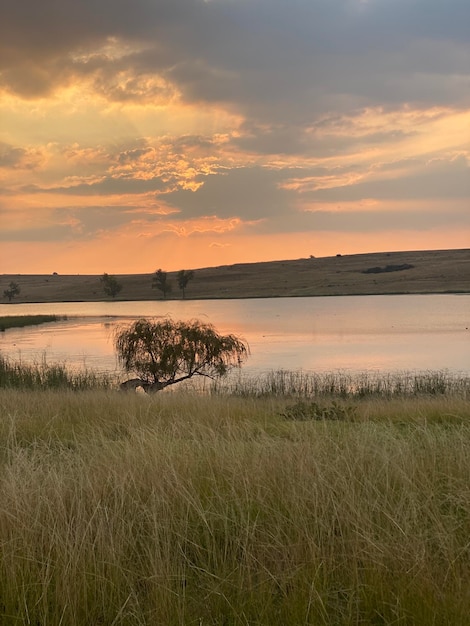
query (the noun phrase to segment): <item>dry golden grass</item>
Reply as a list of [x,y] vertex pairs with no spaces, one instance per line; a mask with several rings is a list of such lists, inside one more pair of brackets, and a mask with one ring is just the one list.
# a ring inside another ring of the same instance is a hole
[[[236,265],[198,269],[186,290],[187,299],[338,295],[401,293],[427,293],[470,292],[470,249],[460,250],[399,252],[351,255]],[[97,301],[106,299],[98,276],[60,275],[3,275],[0,279],[0,292],[7,288],[10,281],[17,282],[22,292],[13,302]],[[123,288],[117,299],[126,300],[150,300],[162,298],[161,292],[152,288],[152,272],[148,274],[116,276]],[[374,267],[400,266],[404,264],[413,265],[409,270],[364,274],[364,270]],[[173,284],[172,298],[181,298],[181,291],[177,288],[176,273],[169,273],[169,279]]]
[[163,394],[152,397],[104,392],[25,392],[0,390],[0,623],[81,626],[85,624],[128,625],[319,625],[400,624],[467,625],[470,612],[470,488],[470,406],[460,398],[446,398],[357,402],[354,420],[293,422],[279,416],[286,400],[206,397],[183,394]]

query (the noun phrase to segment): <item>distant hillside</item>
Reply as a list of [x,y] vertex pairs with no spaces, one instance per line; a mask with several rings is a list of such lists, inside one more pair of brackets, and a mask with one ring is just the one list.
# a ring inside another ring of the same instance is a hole
[[[278,297],[418,293],[470,293],[470,249],[457,250],[396,252],[350,255],[255,263],[243,263],[195,270],[193,279],[186,288],[186,299]],[[103,291],[99,276],[95,275],[4,275],[0,277],[0,295],[12,280],[20,286],[21,293],[13,302],[98,301],[108,299]],[[153,300],[162,299],[161,292],[152,288],[152,274],[116,275],[123,288],[116,300]],[[176,279],[176,272],[170,272],[167,277],[174,286],[170,299],[182,298]]]

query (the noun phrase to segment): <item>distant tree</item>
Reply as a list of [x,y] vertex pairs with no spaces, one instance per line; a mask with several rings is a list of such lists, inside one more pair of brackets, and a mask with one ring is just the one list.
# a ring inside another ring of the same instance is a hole
[[179,288],[182,290],[183,298],[184,300],[185,296],[185,290],[189,282],[193,277],[194,275],[194,271],[190,270],[184,270],[184,269],[179,271],[177,276],[178,284]]
[[239,338],[233,335],[224,336],[217,333],[212,325],[196,320],[185,322],[167,318],[156,322],[146,319],[141,319],[124,328],[119,329],[115,337],[115,346],[119,360],[124,366],[127,372],[137,374],[139,378],[127,381],[121,385],[122,389],[141,387],[148,392],[158,391],[166,387],[197,376],[213,378],[224,376],[232,369],[240,366],[249,353],[248,346]]
[[11,302],[14,297],[20,294],[21,289],[17,283],[13,281],[9,283],[9,287],[3,292],[4,297],[8,298],[9,302]]
[[152,288],[157,288],[163,293],[163,297],[166,298],[168,294],[172,292],[172,287],[168,280],[167,273],[159,268],[155,273],[152,282]]
[[103,286],[105,294],[114,298],[122,289],[122,284],[119,283],[115,277],[104,273],[100,280]]

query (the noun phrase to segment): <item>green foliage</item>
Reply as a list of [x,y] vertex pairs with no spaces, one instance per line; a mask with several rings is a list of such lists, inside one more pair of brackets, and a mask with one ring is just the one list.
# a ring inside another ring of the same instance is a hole
[[152,282],[152,288],[158,288],[162,293],[164,298],[166,298],[168,294],[172,292],[172,286],[168,279],[167,272],[163,271],[162,269],[158,269],[155,273]]
[[118,282],[115,276],[109,275],[106,273],[99,279],[103,286],[104,292],[109,296],[115,298],[117,294],[121,292],[122,288],[122,284]]
[[21,289],[17,283],[13,281],[9,283],[9,287],[3,292],[4,297],[8,298],[9,302],[11,302],[14,297],[20,294]]
[[179,288],[182,290],[183,298],[184,300],[185,296],[185,290],[189,282],[193,277],[194,275],[194,271],[190,270],[183,270],[185,269],[178,271],[177,279]]
[[115,337],[115,345],[119,359],[128,372],[135,372],[139,377],[157,390],[197,375],[215,378],[225,375],[230,369],[240,366],[248,353],[248,348],[242,340],[233,335],[222,336],[216,332],[212,325],[195,320],[187,322],[167,318],[156,322],[146,319],[141,319],[124,328],[119,329]]
[[334,401],[328,405],[321,405],[316,402],[308,402],[300,400],[295,403],[287,406],[281,416],[288,420],[300,421],[315,420],[338,420],[342,421],[352,419],[356,411],[356,407],[341,405]]
[[56,321],[60,319],[66,319],[66,316],[48,315],[24,315],[20,316],[0,316],[0,333],[10,328],[16,328]]

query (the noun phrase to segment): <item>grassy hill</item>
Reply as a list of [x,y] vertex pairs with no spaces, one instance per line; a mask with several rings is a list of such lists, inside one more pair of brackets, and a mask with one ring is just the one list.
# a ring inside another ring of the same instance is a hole
[[[239,298],[347,295],[417,293],[457,293],[470,292],[470,249],[458,250],[390,252],[239,264],[197,269],[186,291],[186,299]],[[98,275],[55,275],[1,275],[0,280],[0,295],[13,280],[20,286],[21,292],[13,302],[101,301],[106,298]],[[162,299],[161,291],[152,288],[153,273],[115,276],[123,287],[116,300],[149,300]],[[176,272],[169,272],[168,279],[173,285],[173,291],[169,298],[181,298],[182,294],[177,285]]]

